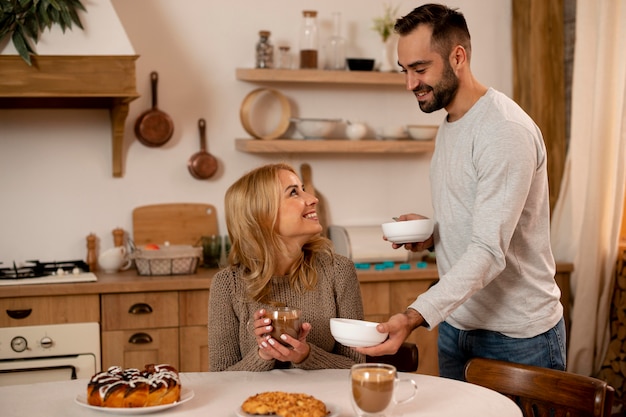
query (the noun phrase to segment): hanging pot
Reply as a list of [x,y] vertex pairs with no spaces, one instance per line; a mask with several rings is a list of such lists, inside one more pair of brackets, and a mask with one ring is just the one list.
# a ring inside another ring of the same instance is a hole
[[188,161],[188,169],[192,176],[197,179],[208,179],[214,175],[218,167],[217,159],[207,151],[206,140],[206,124],[204,119],[199,119],[198,123],[200,135],[200,151],[196,152]]
[[136,121],[135,126],[135,134],[138,140],[147,147],[158,147],[164,145],[172,137],[174,128],[172,120],[169,115],[158,109],[157,104],[157,91],[158,75],[154,70],[151,74],[152,108],[141,114]]

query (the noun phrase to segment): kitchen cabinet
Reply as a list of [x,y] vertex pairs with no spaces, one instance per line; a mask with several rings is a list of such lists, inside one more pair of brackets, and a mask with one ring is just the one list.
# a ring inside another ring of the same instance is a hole
[[17,55],[0,55],[0,108],[104,108],[109,110],[111,122],[113,155],[112,160],[113,177],[123,177],[123,146],[124,126],[129,110],[129,103],[139,97],[136,91],[135,66],[136,56],[33,56],[33,67],[29,66]]
[[179,358],[179,306],[178,293],[174,291],[156,292],[113,294],[102,295],[101,303],[102,325],[102,362],[103,370],[116,364],[125,368],[134,368],[143,369],[145,364],[154,363],[168,363],[180,369]]
[[117,294],[103,294],[101,302],[102,314],[102,353],[103,369],[113,365],[140,368],[149,363],[168,363],[185,372],[208,371],[208,304],[209,294],[208,290],[201,290],[125,293]]
[[[394,153],[413,154],[432,152],[434,148],[434,141],[394,140],[359,140],[355,141],[344,139],[306,140],[280,140],[236,139],[236,149],[243,152],[254,153],[301,153],[346,154],[390,154]],[[241,81],[272,84],[291,83],[327,85],[332,88],[337,88],[337,85],[350,85],[394,87],[402,88],[404,84],[404,75],[400,73],[391,73],[359,71],[301,70],[269,69],[255,69],[237,68],[236,73],[236,78]]]
[[195,291],[181,291],[179,294],[180,318],[179,344],[180,348],[180,368],[182,372],[204,371],[208,371],[209,367],[208,358],[208,314],[209,290],[197,290]]
[[0,298],[0,327],[14,327],[55,324],[94,322],[100,322],[99,297],[96,293],[80,295],[39,296],[8,298]]

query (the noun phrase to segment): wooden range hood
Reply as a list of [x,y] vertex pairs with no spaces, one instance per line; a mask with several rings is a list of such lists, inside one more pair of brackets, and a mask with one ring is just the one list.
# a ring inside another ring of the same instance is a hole
[[33,56],[33,67],[28,66],[18,55],[0,55],[0,109],[17,108],[109,108],[112,128],[112,172],[114,177],[123,177],[123,146],[124,126],[129,110],[129,103],[139,97],[136,88],[135,63],[138,56],[134,55],[112,56]]

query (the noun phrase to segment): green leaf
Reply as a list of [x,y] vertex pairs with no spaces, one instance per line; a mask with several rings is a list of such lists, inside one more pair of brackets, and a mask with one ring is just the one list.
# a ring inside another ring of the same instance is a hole
[[31,58],[30,55],[32,51],[28,43],[20,31],[16,29],[13,33],[12,40],[15,47],[18,53],[26,63],[30,66],[32,66]]
[[31,55],[36,55],[32,45],[38,41],[42,31],[50,28],[54,25],[59,25],[63,31],[75,25],[82,29],[84,29],[77,10],[87,11],[80,0],[0,0],[0,41],[10,36],[16,49],[25,62],[32,66]]

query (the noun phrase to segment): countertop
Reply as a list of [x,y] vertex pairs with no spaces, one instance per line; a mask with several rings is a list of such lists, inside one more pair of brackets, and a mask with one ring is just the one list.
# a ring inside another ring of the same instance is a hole
[[[135,269],[111,274],[96,272],[98,278],[97,282],[57,284],[45,284],[2,286],[0,292],[0,298],[96,294],[155,291],[209,290],[212,278],[219,269],[198,268],[196,274],[186,275],[151,276],[140,276]],[[438,278],[436,264],[428,263],[425,268],[417,268],[414,262],[409,270],[402,270],[398,264],[384,270],[377,270],[373,268],[366,270],[358,269],[357,274],[360,282],[377,282],[415,280],[432,280]],[[557,273],[570,273],[573,269],[573,265],[560,262],[557,266]]]

